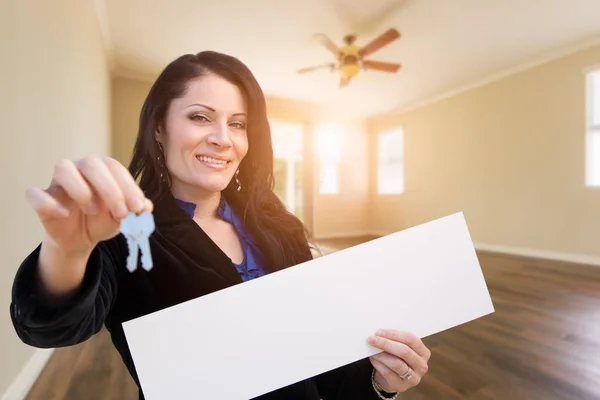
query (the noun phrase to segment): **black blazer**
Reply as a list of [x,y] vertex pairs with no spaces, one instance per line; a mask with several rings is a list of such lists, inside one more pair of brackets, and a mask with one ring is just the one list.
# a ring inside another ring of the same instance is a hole
[[[168,194],[155,204],[154,212],[156,228],[150,239],[154,267],[149,273],[139,267],[134,273],[129,273],[125,267],[127,247],[124,237],[120,235],[98,244],[91,254],[80,290],[68,299],[59,303],[43,298],[37,289],[35,277],[40,246],[30,253],[18,269],[13,285],[10,313],[17,335],[27,344],[42,348],[53,348],[73,345],[83,342],[99,331],[104,323],[110,333],[112,340],[138,387],[140,385],[122,326],[123,322],[241,283],[241,278],[231,260],[177,204],[172,195]],[[367,358],[351,364],[259,397],[265,400],[319,400],[338,400],[378,399],[371,385],[372,366]],[[144,398],[140,389],[140,399]]]

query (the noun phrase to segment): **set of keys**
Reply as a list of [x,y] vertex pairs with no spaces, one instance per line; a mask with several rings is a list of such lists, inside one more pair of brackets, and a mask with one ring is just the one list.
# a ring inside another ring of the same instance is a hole
[[153,265],[149,241],[149,237],[155,231],[155,224],[153,214],[147,211],[138,214],[131,212],[124,218],[120,222],[120,232],[126,237],[128,248],[128,254],[126,266],[129,271],[133,272],[137,269],[138,261],[138,256],[141,250],[141,260],[142,268],[149,272],[152,269]]

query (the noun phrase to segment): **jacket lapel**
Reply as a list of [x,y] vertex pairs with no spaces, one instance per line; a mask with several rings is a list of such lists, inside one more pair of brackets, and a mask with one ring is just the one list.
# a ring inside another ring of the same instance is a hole
[[156,202],[154,212],[156,231],[174,245],[182,250],[195,264],[210,268],[223,279],[226,287],[243,282],[231,260],[206,233],[176,202],[172,195],[169,191]]

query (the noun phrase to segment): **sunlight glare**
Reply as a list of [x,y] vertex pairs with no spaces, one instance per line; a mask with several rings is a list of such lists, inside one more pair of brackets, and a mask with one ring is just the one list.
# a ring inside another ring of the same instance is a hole
[[339,126],[335,125],[321,125],[316,129],[317,139],[317,145],[319,160],[321,162],[325,162],[340,161],[341,155],[341,130]]

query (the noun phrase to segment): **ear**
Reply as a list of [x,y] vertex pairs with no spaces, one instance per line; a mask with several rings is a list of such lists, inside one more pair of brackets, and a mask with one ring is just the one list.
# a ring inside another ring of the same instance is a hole
[[155,130],[155,139],[158,143],[162,144],[162,133],[160,129],[160,126],[157,126]]

